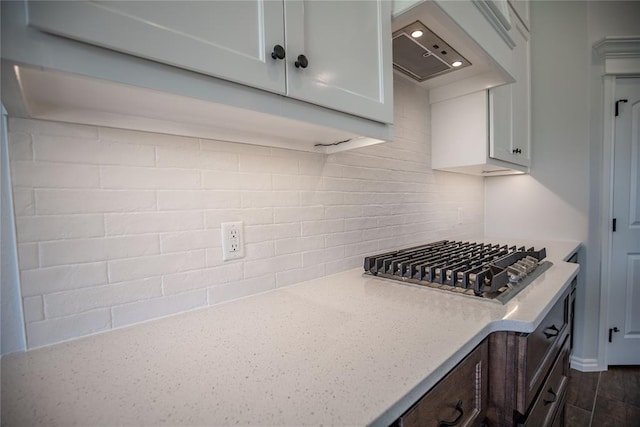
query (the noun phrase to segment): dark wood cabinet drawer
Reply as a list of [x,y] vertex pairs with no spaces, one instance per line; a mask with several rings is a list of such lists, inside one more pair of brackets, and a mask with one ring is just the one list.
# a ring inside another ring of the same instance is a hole
[[424,396],[398,420],[397,425],[405,427],[412,426],[429,426],[438,427],[443,421],[454,423],[448,425],[467,426],[477,426],[483,421],[486,413],[487,399],[487,343],[485,340],[461,362],[444,378]]
[[551,370],[539,392],[529,414],[526,419],[518,423],[519,426],[551,426],[557,420],[558,416],[563,417],[558,411],[563,408],[566,390],[568,382],[568,372],[567,372],[569,352],[569,339],[565,338],[562,350],[556,359]]
[[511,332],[495,332],[489,336],[489,398],[488,419],[490,425],[513,426],[517,420],[521,420],[529,413],[551,371],[561,359],[558,355],[563,353],[565,369],[568,369],[569,347],[571,342],[570,311],[572,293],[575,287],[575,280],[558,300],[534,332],[527,334]]
[[527,411],[545,377],[566,337],[569,333],[569,291],[567,291],[554,306],[534,332],[523,336],[519,336],[517,340],[517,360],[520,365],[518,370],[518,388],[521,392],[517,398],[517,410],[523,414]]

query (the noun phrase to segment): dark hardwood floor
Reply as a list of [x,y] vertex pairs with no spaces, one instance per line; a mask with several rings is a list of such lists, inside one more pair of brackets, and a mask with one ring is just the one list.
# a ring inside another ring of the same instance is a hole
[[570,371],[566,410],[567,420],[566,427],[640,427],[640,366],[619,366],[610,368],[606,372],[581,372],[571,369]]

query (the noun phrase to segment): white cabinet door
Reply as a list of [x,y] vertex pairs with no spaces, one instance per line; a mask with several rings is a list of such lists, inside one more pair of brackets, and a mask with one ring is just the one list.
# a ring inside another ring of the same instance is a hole
[[[289,1],[285,2],[287,57],[287,94],[294,98],[390,124],[393,120],[391,41],[391,2],[383,0],[369,1]],[[299,55],[304,55],[309,63],[306,68],[296,67],[295,63]]]
[[525,166],[530,166],[530,68],[529,37],[528,33],[521,23],[517,22],[512,35],[517,43],[513,51],[513,65],[512,69],[516,82],[511,84],[494,88],[489,91],[490,117],[490,136],[489,155],[493,158]]
[[512,143],[513,137],[513,108],[512,104],[514,83],[493,88],[489,92],[489,157],[507,161],[512,161],[514,156]]
[[516,22],[514,36],[515,41],[513,70],[516,81],[513,85],[512,99],[513,113],[513,131],[512,150],[517,150],[516,162],[526,166],[530,166],[530,125],[531,94],[530,91],[530,43],[528,31],[524,28],[520,22]]
[[272,59],[271,54],[275,45],[284,45],[283,26],[283,5],[282,1],[245,0],[235,1],[29,1],[29,25],[59,35],[179,67],[278,93],[285,93],[285,80],[284,61]]

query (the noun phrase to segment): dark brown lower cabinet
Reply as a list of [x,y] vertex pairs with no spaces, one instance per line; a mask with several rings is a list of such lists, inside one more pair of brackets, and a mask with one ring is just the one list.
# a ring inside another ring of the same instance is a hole
[[486,416],[487,402],[488,342],[485,340],[477,347],[409,410],[396,421],[395,425],[404,427],[431,426],[435,427],[452,426],[472,426],[481,425]]
[[571,346],[574,292],[576,280],[551,309],[535,331],[530,333],[502,332],[493,333],[479,345],[461,362],[395,422],[394,426],[433,426],[437,427],[458,426],[513,426],[560,427],[565,425],[565,406]]

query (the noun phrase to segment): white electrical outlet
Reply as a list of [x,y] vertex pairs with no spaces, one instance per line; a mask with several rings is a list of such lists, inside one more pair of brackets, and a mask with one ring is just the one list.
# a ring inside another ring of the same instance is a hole
[[222,246],[223,260],[230,260],[244,257],[243,222],[230,222],[221,224]]

